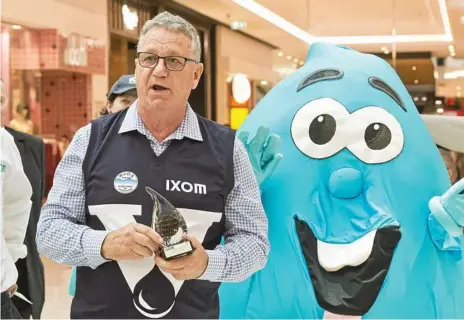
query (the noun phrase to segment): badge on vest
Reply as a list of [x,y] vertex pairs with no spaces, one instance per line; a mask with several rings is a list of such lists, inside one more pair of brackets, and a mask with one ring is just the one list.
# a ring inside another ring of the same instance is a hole
[[137,188],[138,184],[138,178],[133,172],[127,171],[119,173],[115,178],[114,181],[114,187],[117,192],[124,194],[128,194],[132,192]]

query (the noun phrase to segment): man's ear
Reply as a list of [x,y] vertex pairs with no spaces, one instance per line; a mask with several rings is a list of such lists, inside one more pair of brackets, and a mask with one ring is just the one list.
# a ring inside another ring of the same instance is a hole
[[196,89],[201,78],[202,74],[204,70],[204,66],[202,63],[198,63],[194,72],[193,77],[193,85],[192,89]]
[[109,114],[110,112],[111,114],[111,110],[112,104],[108,99],[105,106],[105,107]]

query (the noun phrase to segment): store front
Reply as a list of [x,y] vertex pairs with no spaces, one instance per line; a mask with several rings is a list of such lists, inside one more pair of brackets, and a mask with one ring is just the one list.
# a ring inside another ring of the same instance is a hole
[[106,48],[102,41],[75,33],[63,34],[57,29],[30,28],[29,26],[3,22],[1,28],[1,76],[8,94],[8,107],[2,120],[5,125],[22,132],[38,136],[44,141],[46,148],[46,155],[47,171],[46,176],[47,186],[46,191],[50,190],[55,169],[63,155],[66,148],[75,133],[79,128],[88,124],[93,117],[93,75],[106,75]]

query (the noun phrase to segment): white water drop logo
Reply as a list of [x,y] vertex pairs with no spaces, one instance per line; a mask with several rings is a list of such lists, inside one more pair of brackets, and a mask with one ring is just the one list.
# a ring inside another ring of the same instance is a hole
[[128,194],[132,192],[137,188],[138,184],[138,178],[133,172],[127,171],[119,173],[115,178],[114,181],[114,189],[123,194]]

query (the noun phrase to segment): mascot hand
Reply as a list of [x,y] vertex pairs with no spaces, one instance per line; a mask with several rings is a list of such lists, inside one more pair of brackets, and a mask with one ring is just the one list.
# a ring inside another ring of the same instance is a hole
[[431,211],[431,214],[447,232],[451,237],[458,237],[463,235],[464,217],[464,179],[461,179],[441,196],[437,196],[432,198],[429,203],[429,207]]
[[267,127],[261,126],[252,140],[248,142],[249,132],[243,131],[238,136],[243,143],[246,149],[256,177],[259,185],[260,185],[270,176],[277,166],[282,158],[282,154],[278,153],[280,148],[280,137],[274,134],[269,137],[269,130]]

